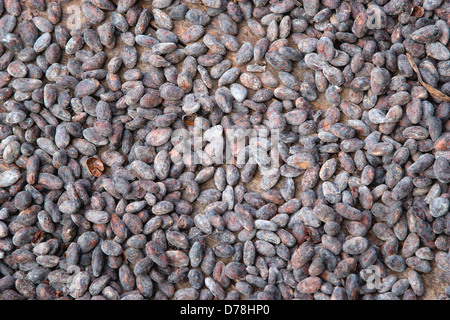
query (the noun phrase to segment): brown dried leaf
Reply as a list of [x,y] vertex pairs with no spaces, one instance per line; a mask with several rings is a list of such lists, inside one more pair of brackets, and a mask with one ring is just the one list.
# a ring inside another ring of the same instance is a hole
[[424,82],[421,76],[421,74],[414,60],[410,54],[406,53],[406,55],[411,66],[416,73],[418,77],[418,79],[422,86],[426,88],[429,93],[436,99],[442,101],[450,102],[450,97],[446,95],[437,89],[428,84]]
[[417,74],[420,83],[421,82],[423,81],[419,70],[414,60],[410,54],[408,53],[406,53],[406,55],[410,64],[413,69]]
[[194,115],[184,115],[182,118],[183,123],[187,126],[193,126],[194,124],[194,123],[196,116]]
[[95,157],[92,157],[87,159],[86,164],[90,174],[96,177],[100,177],[102,174],[104,170],[104,165],[101,160]]
[[41,242],[45,239],[45,234],[42,230],[38,230],[34,235],[32,241],[33,244],[37,244]]
[[424,9],[422,7],[418,6],[414,6],[411,10],[411,16],[416,17],[422,17],[424,13]]
[[422,84],[432,96],[438,100],[443,101],[450,102],[450,97],[446,95],[440,91],[428,84],[424,82],[422,82]]

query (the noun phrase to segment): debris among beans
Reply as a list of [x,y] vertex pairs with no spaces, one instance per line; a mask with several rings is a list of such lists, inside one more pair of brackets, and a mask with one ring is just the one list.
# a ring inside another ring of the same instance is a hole
[[[326,0],[163,0],[143,1],[121,0],[86,0],[74,8],[71,2],[0,0],[0,293],[3,300],[36,299],[132,300],[147,299],[358,300],[415,300],[429,291],[422,277],[436,271],[447,288],[437,294],[441,300],[449,300],[450,248],[450,79],[449,22],[450,2],[435,0],[386,0],[364,1]],[[242,29],[250,34],[242,40]]]

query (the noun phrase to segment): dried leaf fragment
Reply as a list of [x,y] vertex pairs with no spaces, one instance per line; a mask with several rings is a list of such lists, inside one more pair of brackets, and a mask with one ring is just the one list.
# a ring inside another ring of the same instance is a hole
[[424,82],[421,76],[421,74],[415,62],[410,54],[406,53],[406,55],[411,66],[416,73],[418,77],[418,79],[422,86],[425,87],[428,92],[435,98],[441,101],[443,101],[450,102],[450,97],[446,95],[437,89],[428,84]]
[[422,7],[418,6],[414,6],[411,10],[411,16],[416,17],[422,17],[424,13],[424,9]]
[[33,244],[37,244],[41,242],[45,239],[45,235],[44,231],[40,230],[38,230],[34,235],[32,241]]
[[95,157],[92,157],[87,159],[86,164],[90,174],[96,177],[100,177],[102,174],[104,170],[104,165],[101,160]]
[[183,123],[187,126],[193,126],[195,122],[196,115],[184,115],[182,118]]

